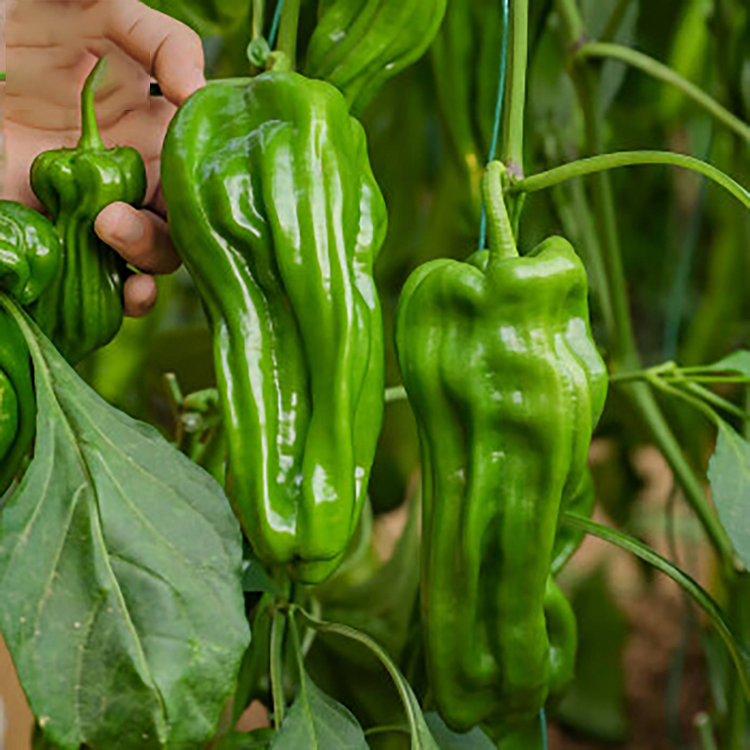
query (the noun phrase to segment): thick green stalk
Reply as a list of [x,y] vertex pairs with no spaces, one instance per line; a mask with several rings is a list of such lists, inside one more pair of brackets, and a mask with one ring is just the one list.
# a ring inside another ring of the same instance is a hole
[[600,42],[605,42],[613,40],[616,36],[621,26],[627,12],[633,0],[619,0],[605,28],[600,37]]
[[296,66],[297,41],[301,0],[284,0],[284,6],[282,11],[279,31],[278,50],[284,53],[288,58],[291,70],[295,70]]
[[512,0],[511,29],[510,83],[506,124],[506,135],[503,159],[511,175],[518,178],[523,177],[524,124],[526,97],[526,83],[528,63],[528,35],[529,9],[528,0]]
[[[598,184],[594,194],[597,222],[614,315],[614,326],[609,331],[612,371],[640,369],[640,360],[631,320],[617,226],[614,196],[608,172],[601,172],[596,175]],[[647,385],[637,384],[624,389],[635,409],[648,426],[656,444],[669,464],[689,503],[700,519],[710,540],[721,557],[725,569],[731,569],[734,557],[732,544],[709,504],[702,483],[684,455],[651,390]],[[584,113],[587,148],[591,155],[603,152],[602,124],[597,105],[598,81],[593,71],[574,56],[570,72]],[[584,42],[585,30],[582,18],[574,0],[556,0],[558,11],[563,22],[569,48],[574,51]]]
[[596,42],[590,42],[579,47],[576,53],[576,59],[597,58],[608,58],[618,60],[642,71],[655,78],[675,87],[746,141],[750,143],[750,126],[737,117],[697,86],[680,75],[670,67],[642,53],[619,44]]

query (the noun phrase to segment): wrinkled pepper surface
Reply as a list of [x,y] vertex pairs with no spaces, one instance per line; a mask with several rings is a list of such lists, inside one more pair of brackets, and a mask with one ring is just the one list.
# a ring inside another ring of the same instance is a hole
[[[0,292],[6,293],[22,306],[32,304],[45,292],[57,275],[62,251],[60,241],[53,225],[45,218],[29,207],[10,201],[0,201]],[[24,457],[31,445],[35,431],[35,417],[36,411],[29,352],[23,336],[16,323],[4,307],[0,306],[0,496],[6,491],[18,472]]]
[[584,475],[591,434],[604,407],[608,376],[590,333],[586,271],[568,241],[551,237],[527,255],[519,257],[503,196],[503,166],[493,162],[483,182],[489,220],[490,246],[464,262],[437,260],[416,269],[403,289],[397,316],[397,347],[403,380],[419,426],[422,451],[424,495],[422,578],[421,591],[427,669],[434,701],[446,722],[459,732],[481,724],[500,737],[534,725],[549,695],[561,689],[572,675],[576,644],[575,622],[567,602],[549,577],[560,509],[579,488]]
[[136,149],[124,147],[106,149],[99,136],[94,107],[94,89],[105,68],[102,58],[87,80],[82,93],[82,136],[76,148],[50,151],[40,154],[31,166],[31,187],[49,213],[63,242],[63,253],[61,267],[55,281],[30,312],[42,330],[70,362],[75,364],[95,350],[109,343],[119,330],[123,320],[123,284],[126,265],[119,255],[100,240],[93,229],[96,217],[108,205],[118,201],[140,206],[146,191],[145,166]]
[[285,566],[294,579],[319,583],[336,568],[354,532],[366,491],[383,409],[383,340],[381,311],[371,269],[386,232],[386,207],[371,171],[363,128],[349,114],[344,97],[331,85],[292,73],[270,72],[247,81],[213,83],[191,96],[172,121],[163,152],[162,179],[173,238],[202,296],[213,332],[216,371],[228,436],[229,452],[228,495],[257,556],[270,566]]
[[446,0],[335,0],[327,4],[309,43],[306,73],[313,77],[325,79],[341,90],[355,113],[360,113],[386,81],[418,60],[428,49],[439,29],[446,11]]

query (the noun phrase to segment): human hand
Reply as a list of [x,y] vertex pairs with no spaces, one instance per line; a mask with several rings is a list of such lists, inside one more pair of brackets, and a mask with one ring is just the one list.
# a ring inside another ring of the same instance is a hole
[[[179,104],[204,83],[201,39],[189,27],[134,0],[10,0],[6,38],[7,59],[2,68],[9,71],[4,100],[5,117],[4,128],[7,151],[6,177],[2,197],[40,208],[29,182],[29,167],[38,153],[63,146],[74,147],[80,135],[80,91],[97,58],[107,55],[110,63],[105,84],[97,94],[97,115],[104,144],[132,146],[140,152],[146,165],[148,190],[142,211],[123,203],[111,204],[99,214],[95,227],[98,236],[143,273],[129,277],[125,286],[125,312],[131,316],[143,316],[155,305],[157,290],[153,274],[172,273],[180,263],[169,237],[160,182],[161,147],[168,125]],[[165,97],[148,100],[151,75],[159,82]]]

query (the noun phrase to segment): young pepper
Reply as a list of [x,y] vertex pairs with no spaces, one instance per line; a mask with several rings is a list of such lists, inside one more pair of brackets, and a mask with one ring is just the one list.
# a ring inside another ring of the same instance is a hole
[[[60,241],[53,225],[44,217],[29,207],[10,201],[0,201],[0,292],[5,292],[21,305],[31,305],[46,291],[57,275],[62,251]],[[29,352],[21,331],[5,309],[0,306],[0,496],[5,492],[15,477],[34,437],[36,412]]]
[[439,29],[446,11],[447,0],[335,0],[327,4],[310,41],[306,73],[313,77],[325,79],[339,88],[344,94],[354,113],[360,113],[386,81],[418,60],[428,49]]
[[63,242],[62,265],[54,283],[31,311],[38,325],[71,363],[77,363],[94,350],[107,344],[119,331],[123,317],[122,287],[125,264],[119,255],[100,240],[93,229],[96,217],[109,204],[120,201],[135,205],[142,203],[146,188],[145,166],[138,152],[131,148],[106,149],[99,136],[94,107],[94,89],[104,71],[102,58],[86,81],[82,94],[82,135],[76,148],[50,151],[40,154],[31,166],[31,187],[50,215]]
[[382,318],[371,270],[387,229],[385,205],[370,168],[363,128],[349,114],[344,97],[331,85],[292,73],[270,72],[250,80],[210,84],[185,103],[171,123],[163,152],[162,181],[173,239],[202,296],[213,332],[216,372],[228,436],[229,454],[228,495],[257,556],[271,566],[285,566],[294,579],[319,583],[336,568],[353,535],[366,490],[382,416],[384,368]]
[[561,506],[580,487],[592,432],[604,406],[608,375],[590,334],[585,267],[565,239],[550,238],[526,256],[519,258],[503,196],[504,167],[495,162],[488,168],[483,185],[490,227],[490,251],[480,251],[464,262],[437,260],[417,269],[404,287],[397,312],[397,348],[403,380],[419,426],[422,450],[424,507],[421,593],[427,667],[432,697],[445,722],[460,732],[482,723],[500,738],[534,722],[551,691],[560,691],[571,675],[575,648],[575,621],[550,579],[550,567]]

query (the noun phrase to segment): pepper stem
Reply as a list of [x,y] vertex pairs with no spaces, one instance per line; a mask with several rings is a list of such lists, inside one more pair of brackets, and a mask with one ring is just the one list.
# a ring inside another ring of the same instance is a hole
[[106,71],[106,58],[101,58],[87,78],[82,90],[81,101],[82,125],[82,134],[78,144],[78,149],[93,150],[104,150],[104,145],[100,136],[96,117],[94,101],[95,92],[102,80]]
[[487,213],[490,260],[501,260],[519,256],[503,192],[503,179],[507,169],[500,161],[493,161],[487,167],[482,183],[483,197]]

